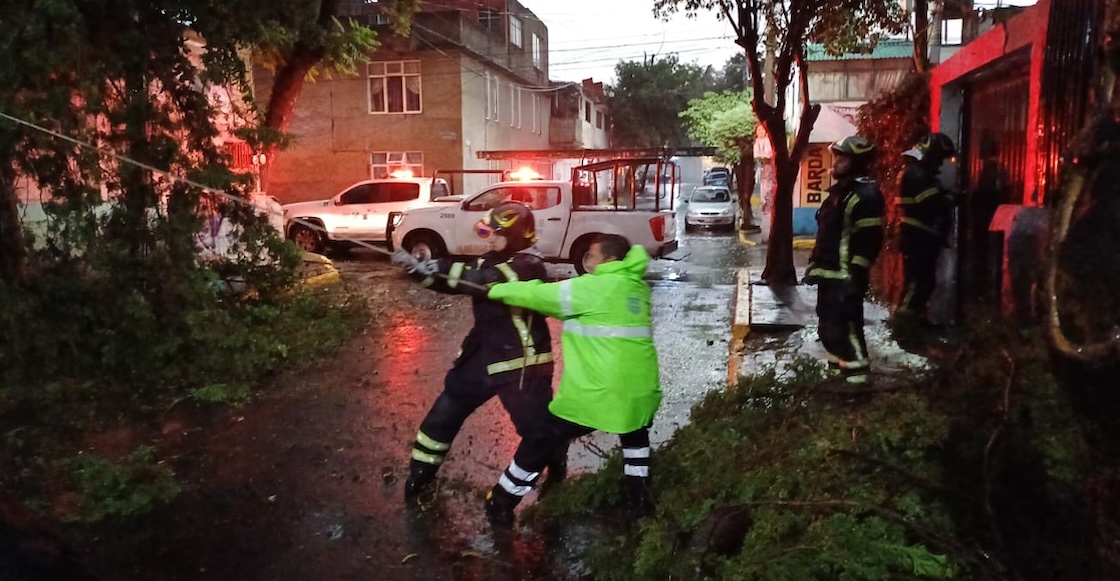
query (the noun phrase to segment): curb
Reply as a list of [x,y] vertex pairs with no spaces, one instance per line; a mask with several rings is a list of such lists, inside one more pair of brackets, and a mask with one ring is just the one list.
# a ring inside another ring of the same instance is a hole
[[736,279],[732,318],[732,335],[729,346],[727,385],[732,386],[737,384],[739,377],[739,367],[741,358],[737,353],[742,349],[744,342],[750,331],[750,318],[752,294],[750,282],[751,278],[751,269],[743,268],[736,273]]
[[801,250],[809,249],[813,249],[815,246],[815,239],[809,238],[795,238],[793,241],[793,248]]
[[301,284],[311,287],[316,286],[320,286],[337,283],[341,281],[341,277],[339,272],[331,267],[333,269],[327,272],[309,277],[302,280]]
[[302,262],[299,269],[302,274],[300,281],[301,285],[309,287],[328,285],[337,283],[341,281],[341,275],[330,259],[322,255],[308,252],[304,252],[302,256]]

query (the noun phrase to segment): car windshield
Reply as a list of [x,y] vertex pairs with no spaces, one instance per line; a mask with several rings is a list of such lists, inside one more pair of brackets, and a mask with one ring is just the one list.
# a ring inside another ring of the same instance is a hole
[[729,194],[726,190],[704,189],[698,189],[691,195],[691,201],[703,203],[706,202],[714,203],[723,202],[729,202],[730,198]]

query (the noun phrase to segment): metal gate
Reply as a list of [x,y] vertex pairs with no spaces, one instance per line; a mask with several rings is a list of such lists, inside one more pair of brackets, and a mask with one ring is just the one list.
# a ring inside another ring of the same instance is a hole
[[993,70],[986,71],[972,80],[965,90],[965,140],[962,150],[964,197],[960,206],[960,273],[961,296],[982,300],[997,299],[1001,282],[1002,235],[989,233],[988,228],[999,204],[1023,204],[1029,102],[1030,62],[1023,56]]

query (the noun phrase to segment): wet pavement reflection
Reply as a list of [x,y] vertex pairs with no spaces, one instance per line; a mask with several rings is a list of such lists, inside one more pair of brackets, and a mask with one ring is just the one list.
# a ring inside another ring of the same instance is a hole
[[[495,531],[486,523],[482,510],[482,495],[509,461],[518,439],[504,411],[494,400],[481,408],[467,421],[440,473],[443,487],[427,510],[405,509],[399,487],[406,474],[409,448],[416,426],[442,387],[442,378],[471,322],[467,299],[441,296],[412,284],[379,255],[355,253],[335,262],[346,280],[362,280],[385,287],[396,304],[370,329],[367,341],[392,356],[381,359],[371,388],[361,397],[370,428],[366,445],[379,450],[393,477],[375,497],[380,529],[405,531],[398,562],[379,571],[386,576],[393,570],[434,579],[576,579],[586,572],[577,557],[596,531],[567,530],[562,541],[556,531],[539,531],[537,523],[522,524],[510,531]],[[659,353],[664,400],[652,430],[654,446],[663,442],[688,421],[688,410],[710,390],[722,388],[726,380],[735,271],[760,260],[761,250],[741,244],[736,232],[686,232],[679,227],[680,249],[667,260],[652,261],[648,279],[653,290],[654,334]],[[617,447],[617,436],[597,434],[580,439],[571,447],[569,463],[573,472],[599,469],[603,462],[602,454]],[[550,265],[550,275],[558,280],[576,275],[569,265]],[[564,361],[559,345],[560,327],[553,320],[554,351],[559,353],[556,383]],[[535,502],[533,493],[524,505]]]
[[[593,521],[551,530],[536,522],[520,522],[510,531],[494,531],[483,516],[483,495],[509,461],[519,438],[496,399],[468,418],[440,472],[440,491],[423,507],[406,508],[402,492],[412,441],[422,418],[443,387],[443,378],[472,322],[468,298],[441,295],[418,286],[378,253],[357,251],[334,259],[345,283],[366,296],[370,309],[361,334],[337,355],[277,380],[282,388],[181,439],[184,458],[205,458],[187,466],[194,483],[172,510],[152,518],[159,538],[137,531],[90,549],[93,560],[123,574],[109,579],[366,580],[470,580],[581,579],[588,573],[579,558],[602,532]],[[668,260],[653,261],[648,278],[653,291],[654,336],[659,352],[664,402],[652,428],[655,447],[688,421],[690,407],[726,381],[735,271],[760,262],[761,249],[741,245],[735,232],[684,232],[678,211],[679,250]],[[595,435],[580,440],[570,448],[569,467],[572,472],[599,469],[603,451],[617,448],[617,435]],[[559,323],[551,321],[558,361],[557,380],[563,364]],[[570,265],[552,265],[549,273],[558,279],[575,275]],[[147,559],[136,559],[136,552],[150,552]],[[535,492],[523,505],[535,503]]]

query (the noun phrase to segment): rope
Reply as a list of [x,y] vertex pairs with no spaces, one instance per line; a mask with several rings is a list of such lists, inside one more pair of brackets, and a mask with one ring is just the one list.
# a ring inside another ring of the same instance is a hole
[[[124,163],[139,167],[173,182],[185,184],[235,203],[251,207],[257,210],[263,210],[249,199],[220,190],[190,179],[174,175],[164,170],[108,149],[104,149],[17,117],[1,112],[0,117],[15,123],[52,136],[80,147]],[[352,243],[390,257],[394,254],[386,249],[361,240],[342,238],[341,241]],[[326,229],[318,224],[293,217],[290,221],[326,235]],[[488,287],[461,279],[460,284],[479,290],[488,290]],[[264,208],[264,213],[283,217],[283,213]],[[447,274],[436,272],[435,276],[447,279]]]

